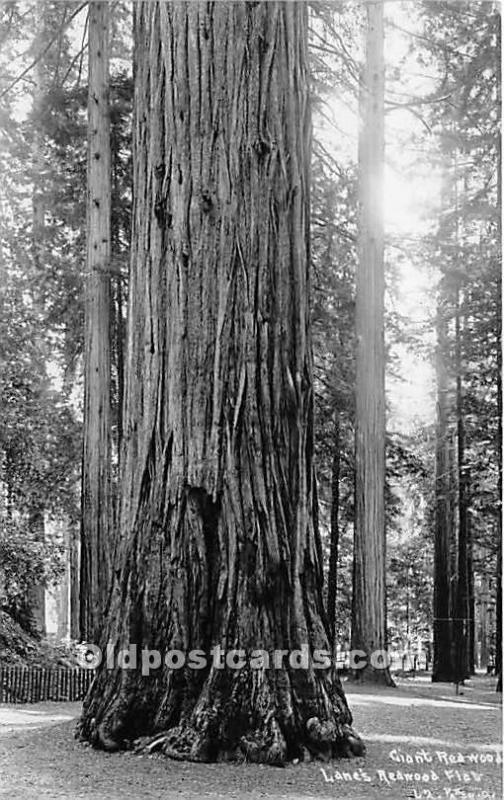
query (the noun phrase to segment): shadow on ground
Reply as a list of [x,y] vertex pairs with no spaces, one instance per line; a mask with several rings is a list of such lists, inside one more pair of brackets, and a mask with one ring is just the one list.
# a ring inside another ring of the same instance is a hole
[[367,742],[366,758],[340,762],[303,764],[280,769],[255,765],[209,765],[174,762],[155,756],[136,756],[130,753],[110,754],[95,751],[73,739],[74,719],[79,713],[79,704],[46,703],[29,706],[0,706],[0,797],[22,800],[201,800],[206,797],[215,800],[322,800],[340,798],[351,800],[406,800],[497,800],[501,795],[501,716],[500,697],[494,691],[496,681],[481,677],[469,682],[458,696],[451,684],[431,684],[426,677],[400,680],[396,689],[363,687],[346,682],[345,689],[354,717],[354,726]]

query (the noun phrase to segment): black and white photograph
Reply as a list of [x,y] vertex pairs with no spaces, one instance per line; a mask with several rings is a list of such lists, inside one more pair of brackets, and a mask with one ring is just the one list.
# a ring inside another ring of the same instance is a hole
[[498,800],[502,795],[502,273],[501,2],[491,0],[0,0],[0,799],[29,800]]

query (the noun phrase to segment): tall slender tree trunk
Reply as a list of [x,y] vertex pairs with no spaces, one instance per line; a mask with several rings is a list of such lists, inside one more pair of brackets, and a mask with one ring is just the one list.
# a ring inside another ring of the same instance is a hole
[[[452,654],[452,672],[455,664],[454,635],[453,621],[456,616],[458,561],[458,479],[457,456],[457,443],[456,428],[451,423],[452,404],[451,397],[447,408],[448,420],[448,482],[447,486],[448,494],[448,510],[447,525],[449,548],[450,604],[450,630]],[[449,349],[446,356],[449,361]]]
[[115,749],[142,735],[158,735],[157,745],[170,756],[195,760],[245,759],[280,764],[307,751],[328,755],[362,749],[350,727],[351,717],[335,670],[294,669],[286,654],[278,669],[268,669],[264,659],[246,660],[253,650],[329,647],[323,602],[320,539],[313,522],[313,419],[312,364],[309,329],[309,187],[310,127],[307,54],[307,7],[304,3],[258,2],[252,3],[154,2],[135,5],[134,228],[130,278],[121,510],[118,578],[107,618],[106,637],[116,652],[130,642],[161,650],[202,651],[207,660],[214,647],[245,651],[245,665],[220,669],[213,656],[202,669],[161,667],[150,674],[102,666],[84,707],[80,733],[98,746]]
[[[33,145],[33,160],[35,175],[32,198],[32,243],[34,263],[37,270],[42,272],[44,265],[45,210],[45,195],[42,177],[45,167],[44,142],[41,126],[38,120],[44,110],[44,99],[45,87],[43,64],[43,58],[39,57],[34,69],[34,79],[33,108],[34,122]],[[37,27],[35,55],[40,57],[40,53],[43,49],[45,38],[44,5],[43,0],[38,0],[36,7]]]
[[65,519],[65,568],[63,573],[60,578],[56,593],[57,625],[56,637],[60,640],[64,640],[68,641],[70,637],[70,628],[71,622],[70,618],[71,610],[71,556],[72,528]]
[[[46,613],[45,590],[45,583],[42,581],[33,585],[30,589],[28,594],[27,603],[31,613],[33,623],[37,632],[40,636],[44,636],[46,632]],[[43,543],[45,536],[45,524],[44,513],[41,507],[37,506],[30,511],[28,515],[28,523],[32,537],[36,542]]]
[[[483,572],[481,579],[480,594],[480,600],[478,604],[478,611],[479,609],[478,620],[479,624],[478,629],[478,637],[480,641],[479,658],[478,664],[480,668],[486,670],[488,665],[489,657],[489,644],[488,621],[488,610],[489,588],[487,575]],[[484,554],[484,550],[480,551]]]
[[88,187],[87,210],[87,270],[85,306],[85,356],[84,441],[83,445],[80,610],[81,638],[95,642],[99,641],[110,586],[111,520],[112,507],[110,465],[111,460],[110,405],[110,314],[111,186],[109,101],[109,24],[110,4],[105,2],[91,2],[89,6],[89,84],[88,107]]
[[[44,108],[46,82],[44,78],[44,60],[42,54],[46,39],[45,6],[44,0],[37,0],[35,8],[35,23],[36,31],[34,48],[37,59],[34,70],[33,109],[34,120],[32,153],[34,172],[32,199],[32,242],[33,264],[38,274],[43,275],[45,268],[44,260],[45,244],[45,196],[42,176],[45,168],[44,141],[43,133],[39,120]],[[46,634],[46,603],[44,582],[32,585],[29,593],[28,602],[36,629],[41,636]],[[32,503],[28,515],[28,525],[34,539],[43,543],[45,536],[44,504],[41,498],[37,498],[36,502]]]
[[[503,409],[502,398],[502,273],[498,268],[497,279],[496,303],[497,357],[497,449],[498,471],[498,494],[500,505],[498,509],[497,518],[496,601],[496,640],[495,670],[497,678],[496,690],[502,692],[502,515],[503,509],[502,450],[502,438],[503,434],[502,421]],[[498,141],[497,205],[498,252],[497,262],[501,267],[500,256],[502,244],[502,144],[499,136]],[[499,25],[499,43],[501,38]]]
[[467,667],[469,675],[475,675],[476,655],[475,640],[476,636],[475,625],[475,595],[474,574],[473,545],[471,523],[471,519],[466,512],[467,528],[467,570],[468,592],[468,629],[467,652],[468,662]]
[[79,611],[80,607],[80,537],[78,528],[72,522],[70,536],[70,552],[69,556],[70,562],[70,638],[77,641],[80,637],[80,615]]
[[375,669],[370,662],[372,651],[383,651],[386,645],[385,520],[384,496],[385,476],[385,364],[384,341],[384,241],[383,212],[384,124],[384,47],[383,2],[366,3],[367,22],[366,57],[361,94],[361,128],[359,144],[360,204],[359,255],[356,294],[356,462],[354,555],[351,648],[364,651],[368,659],[365,668],[355,672],[355,679],[393,684],[388,669]]
[[434,643],[432,681],[437,682],[450,681],[452,676],[451,639],[451,609],[450,605],[451,589],[451,559],[450,555],[451,521],[450,497],[451,493],[451,472],[449,450],[448,415],[448,382],[446,362],[447,354],[447,326],[444,281],[440,282],[437,304],[436,381],[437,388],[436,411],[437,415],[436,434],[435,488],[434,581],[433,608],[433,645]]
[[[112,356],[111,360],[115,383],[114,400],[115,446],[117,458],[119,464],[122,445],[122,422],[124,399],[124,362],[125,328],[124,312],[125,296],[123,285],[124,279],[119,266],[113,270],[113,279],[111,279],[111,290]],[[117,136],[111,136],[112,188],[112,208],[117,211],[111,215],[111,229],[112,253],[119,265],[121,252],[120,223],[120,216],[118,212],[121,202],[119,187],[118,167],[119,157],[118,151],[119,143]],[[116,491],[113,495],[116,499]]]
[[496,633],[495,640],[496,644],[495,659],[495,673],[497,677],[496,691],[502,692],[502,541],[499,542],[497,556],[497,569],[496,592]]
[[330,635],[330,642],[334,654],[336,650],[336,612],[339,542],[339,501],[340,463],[340,431],[339,412],[336,410],[334,426],[333,456],[331,480],[331,494],[330,547],[327,594],[327,613]]
[[122,424],[122,419],[124,400],[124,355],[125,333],[125,324],[123,314],[123,307],[124,301],[123,297],[122,276],[117,274],[114,281],[113,296],[111,300],[111,310],[113,325],[113,351],[115,386],[115,445],[118,463],[119,463],[123,437]]
[[467,518],[467,476],[465,460],[465,435],[462,380],[462,324],[460,307],[461,297],[459,288],[457,287],[455,299],[455,360],[456,382],[457,458],[458,500],[458,528],[457,573],[455,611],[453,625],[453,635],[456,655],[454,680],[458,683],[468,677],[469,598],[468,575],[468,541]]
[[497,402],[498,414],[497,437],[498,469],[498,494],[501,505],[498,510],[496,532],[497,538],[496,583],[496,602],[495,673],[497,677],[496,690],[502,692],[502,504],[503,492],[502,469],[502,364],[501,336],[500,332],[501,326],[501,315],[499,306],[498,318],[499,322],[498,326],[497,349],[497,360],[498,364],[497,373]]

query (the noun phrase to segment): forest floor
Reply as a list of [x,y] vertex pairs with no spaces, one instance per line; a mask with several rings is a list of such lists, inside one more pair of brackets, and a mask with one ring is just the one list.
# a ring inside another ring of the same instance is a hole
[[501,797],[502,777],[502,751],[501,696],[495,693],[495,679],[480,676],[467,683],[458,697],[452,684],[431,684],[428,676],[399,679],[396,689],[357,686],[346,682],[345,691],[354,716],[354,727],[365,740],[367,751],[365,758],[325,763],[316,762],[288,766],[284,769],[254,765],[212,765],[175,762],[156,756],[139,756],[131,753],[111,754],[95,751],[74,739],[73,732],[80,704],[58,703],[0,706],[0,797],[21,800],[167,800],[254,800],[322,800],[340,798],[355,800],[494,800]]

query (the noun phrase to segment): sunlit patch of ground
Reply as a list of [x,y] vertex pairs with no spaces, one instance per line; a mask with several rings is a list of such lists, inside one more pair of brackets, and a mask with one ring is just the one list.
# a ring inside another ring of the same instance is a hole
[[0,705],[0,737],[4,737],[16,731],[26,730],[30,728],[38,729],[56,723],[71,720],[80,712],[80,703],[40,703],[31,705]]
[[[97,752],[74,740],[72,718],[78,714],[78,704],[47,703],[28,706],[0,706],[0,797],[22,800],[201,800],[206,797],[215,800],[325,800],[337,798],[352,800],[488,800],[501,797],[501,767],[495,763],[501,740],[501,719],[500,696],[494,692],[495,680],[479,677],[462,687],[463,695],[455,695],[454,687],[448,684],[432,684],[422,677],[399,682],[396,689],[377,689],[345,683],[345,690],[354,715],[354,724],[367,743],[366,758],[327,764],[313,763],[278,769],[252,765],[200,765],[168,761],[157,756],[136,756],[130,753],[112,754]],[[433,757],[432,763],[412,766],[397,760],[421,752]],[[433,769],[438,780],[391,780],[388,774],[424,775]],[[459,754],[485,757],[484,763],[442,763]]]

